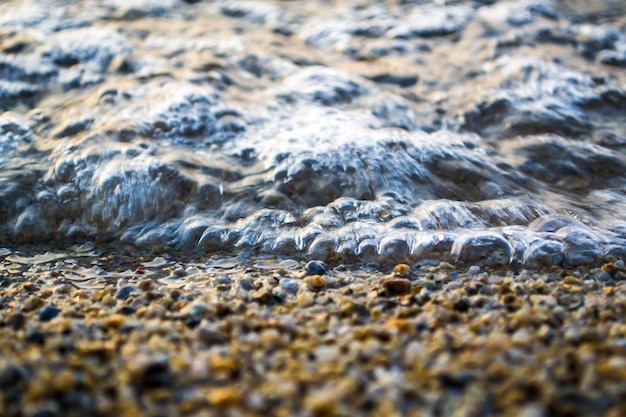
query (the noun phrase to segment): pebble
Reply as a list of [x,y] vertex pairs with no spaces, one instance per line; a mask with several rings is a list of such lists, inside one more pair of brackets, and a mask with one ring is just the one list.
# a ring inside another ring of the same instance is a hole
[[41,298],[37,296],[34,296],[27,299],[22,306],[22,310],[26,312],[29,312],[34,310],[42,306],[44,302]]
[[29,343],[40,345],[44,345],[44,344],[46,340],[46,335],[40,331],[35,329],[28,331],[26,335],[25,336],[25,341]]
[[308,276],[303,279],[303,282],[311,289],[316,290],[320,290],[326,286],[326,279],[319,275],[311,275],[313,276]]
[[103,324],[107,327],[112,328],[117,330],[118,329],[126,322],[126,316],[125,316],[121,314],[112,314],[104,319]]
[[52,305],[46,305],[40,310],[39,315],[38,317],[40,321],[46,322],[51,320],[59,315],[60,311],[56,306]]
[[224,285],[228,286],[232,284],[232,280],[229,276],[224,274],[219,274],[221,275],[218,275],[216,282],[219,285]]
[[232,406],[238,404],[242,398],[242,394],[241,390],[236,387],[214,387],[209,389],[206,398],[207,402],[211,405],[220,408],[224,408]]
[[202,300],[198,300],[191,303],[186,306],[181,310],[181,314],[193,316],[203,316],[209,311],[209,307],[207,303]]
[[103,296],[101,300],[102,304],[109,307],[113,306],[116,304],[116,300],[111,295],[107,294]]
[[132,286],[121,286],[123,287],[119,288],[116,294],[116,298],[122,300],[126,300],[129,296],[129,295],[135,291],[135,288]]
[[124,306],[117,310],[117,313],[128,316],[135,314],[137,310],[136,309],[136,308],[128,306]]
[[289,278],[281,278],[280,283],[281,287],[287,292],[293,294],[297,293],[299,289],[299,285],[297,280]]
[[411,293],[412,289],[412,284],[410,280],[403,278],[390,278],[383,281],[383,287],[386,292],[390,296],[396,296],[405,295]]
[[305,267],[307,276],[308,275],[323,275],[327,273],[328,272],[328,268],[326,264],[324,262],[320,261],[311,261],[307,263]]
[[297,302],[300,307],[304,307],[305,308],[309,307],[315,303],[315,297],[309,292],[302,292],[298,294],[297,298]]
[[610,274],[604,271],[598,274],[597,273],[596,279],[601,282],[608,282],[612,281],[612,278]]
[[394,270],[394,274],[399,277],[407,278],[410,276],[411,270],[410,266],[406,264],[399,264],[395,266]]
[[602,266],[602,271],[611,275],[615,275],[614,274],[622,269],[617,264],[613,263],[607,263]]
[[271,291],[266,288],[261,288],[257,290],[256,290],[253,296],[254,300],[261,304],[266,304],[270,303],[273,299],[273,295]]
[[137,287],[138,288],[143,291],[146,291],[152,289],[153,285],[153,282],[151,278],[147,278],[138,282]]
[[171,386],[173,380],[171,372],[169,360],[166,358],[141,358],[140,358],[127,364],[128,375],[131,382],[144,389],[156,389]]
[[430,291],[433,291],[437,289],[437,283],[432,280],[428,279],[423,281],[422,281],[421,285],[426,289]]
[[208,325],[205,325],[198,328],[196,332],[197,339],[205,344],[210,346],[212,345],[224,343],[226,340],[219,331],[212,326]]
[[21,313],[17,312],[13,314],[12,314],[7,318],[5,322],[8,326],[14,330],[18,330],[21,329],[26,321],[26,316]]
[[255,289],[255,287],[252,281],[248,278],[241,278],[243,279],[239,280],[239,285],[242,289],[246,291],[250,291]]

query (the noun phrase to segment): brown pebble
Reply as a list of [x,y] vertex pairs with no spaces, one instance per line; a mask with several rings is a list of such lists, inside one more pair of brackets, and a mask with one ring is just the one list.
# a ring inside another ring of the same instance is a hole
[[95,301],[101,301],[104,297],[104,296],[108,294],[108,291],[104,290],[103,290],[95,292],[92,296],[92,300]]
[[216,372],[223,371],[232,372],[236,371],[237,367],[237,363],[231,358],[222,356],[222,355],[217,354],[211,356],[208,360],[208,366],[211,371]]
[[508,293],[503,295],[501,299],[502,303],[506,306],[509,311],[514,311],[518,309],[522,306],[522,301],[515,295],[511,293]]
[[208,345],[218,344],[223,343],[225,339],[220,332],[209,326],[205,325],[198,328],[196,332],[196,336],[198,340]]
[[141,280],[137,285],[137,286],[140,290],[145,291],[152,289],[153,285],[153,280],[150,278],[146,278],[148,279]]
[[40,297],[36,296],[34,296],[28,299],[23,303],[22,310],[27,312],[32,311],[38,308],[43,305],[43,301]]
[[308,276],[303,279],[303,282],[307,284],[310,288],[314,290],[318,290],[322,289],[326,285],[326,281],[322,276],[318,275],[311,275],[313,276]]
[[383,287],[389,296],[394,296],[403,295],[411,293],[412,285],[411,281],[405,278],[391,278],[383,281]]
[[569,275],[570,276],[566,276],[563,280],[563,283],[568,285],[579,286],[583,285],[583,281],[573,276]]
[[326,390],[322,391],[315,391],[305,398],[304,403],[305,408],[309,409],[314,415],[325,416],[331,416],[336,415],[337,399],[335,393],[330,390]]
[[404,319],[391,319],[385,322],[385,326],[389,328],[396,329],[400,332],[412,335],[415,331],[414,326],[411,325],[411,323]]
[[455,269],[453,265],[448,262],[443,261],[439,264],[438,268],[442,270],[453,270]]
[[303,292],[298,295],[297,300],[299,306],[302,307],[309,307],[314,304],[315,300],[314,295],[309,292]]
[[126,317],[124,315],[120,314],[113,314],[104,319],[103,324],[107,327],[115,329],[119,329],[125,322],[126,321]]
[[208,403],[213,406],[217,407],[224,408],[234,405],[240,402],[242,395],[241,391],[236,387],[217,387],[210,389],[206,397]]
[[75,381],[75,377],[73,373],[68,369],[64,369],[57,374],[53,380],[55,390],[63,392],[64,391],[70,391],[74,387]]
[[77,351],[84,355],[90,355],[102,357],[111,357],[115,352],[115,343],[111,341],[83,341],[76,344]]
[[271,301],[273,297],[271,292],[265,288],[259,288],[254,294],[253,299],[258,302],[262,304],[266,304],[270,302]]
[[56,294],[60,294],[65,295],[69,294],[74,291],[74,289],[71,285],[67,284],[62,284],[57,287],[56,287],[54,291]]
[[612,275],[619,271],[619,267],[613,263],[607,263],[602,266],[602,271]]
[[397,276],[406,278],[409,277],[411,270],[410,266],[406,264],[399,264],[395,266],[394,270],[394,274]]
[[602,293],[607,296],[613,296],[615,293],[615,287],[605,287],[604,289],[603,287]]

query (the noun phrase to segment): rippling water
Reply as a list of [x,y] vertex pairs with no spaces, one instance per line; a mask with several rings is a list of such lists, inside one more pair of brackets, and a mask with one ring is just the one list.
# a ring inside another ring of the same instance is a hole
[[131,244],[146,250],[204,253],[272,254],[362,261],[446,259],[473,264],[544,266],[596,264],[608,255],[626,257],[626,155],[626,13],[621,2],[524,0],[516,1],[176,1],[32,1],[4,1],[0,8],[0,242],[6,245],[53,241],[60,246],[86,241]]

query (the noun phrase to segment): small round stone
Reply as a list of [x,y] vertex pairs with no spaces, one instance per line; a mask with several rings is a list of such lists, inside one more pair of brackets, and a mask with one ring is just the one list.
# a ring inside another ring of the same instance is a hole
[[216,387],[209,390],[206,398],[208,403],[213,406],[221,408],[225,408],[239,403],[242,397],[241,389],[234,387]]
[[288,278],[284,278],[280,280],[280,284],[283,289],[288,293],[292,293],[293,294],[297,293],[297,292],[299,288],[298,281],[294,279]]
[[394,270],[394,274],[397,276],[406,278],[410,276],[411,270],[410,266],[406,264],[399,264],[395,266]]
[[108,294],[107,294],[103,296],[101,301],[104,305],[109,307],[114,305],[116,304],[116,300]]
[[8,326],[14,330],[17,330],[23,327],[24,323],[26,322],[26,318],[24,314],[18,312],[11,315],[7,318],[6,323]]
[[124,306],[117,310],[117,313],[128,316],[131,315],[135,314],[137,310],[135,308],[128,306]]
[[312,289],[317,290],[321,290],[326,285],[326,281],[322,276],[318,275],[314,275],[306,277],[302,280]]
[[392,278],[386,279],[383,283],[383,287],[389,296],[394,296],[405,295],[410,293],[412,289],[412,285],[411,281],[405,278]]
[[32,311],[38,308],[42,305],[43,305],[43,301],[40,297],[36,296],[33,296],[25,301],[22,306],[22,310],[26,312]]
[[200,326],[196,331],[196,336],[199,341],[207,345],[212,345],[224,343],[225,339],[219,331],[208,325]]
[[119,288],[116,294],[116,298],[122,300],[126,300],[129,296],[129,295],[135,291],[135,287],[131,286],[126,285],[128,286],[123,286]]
[[106,327],[112,328],[114,329],[118,329],[125,323],[126,319],[125,315],[119,314],[112,314],[105,319],[103,323]]
[[315,297],[311,292],[305,291],[300,293],[297,297],[297,301],[299,306],[305,308],[312,306],[315,302]]
[[149,290],[153,288],[153,280],[149,278],[147,278],[138,282],[137,286],[140,290],[145,291]]
[[39,317],[38,315],[39,320],[45,322],[49,321],[54,318],[57,317],[60,311],[56,306],[50,305],[45,305],[39,313]]
[[255,287],[252,281],[248,278],[244,278],[239,281],[239,285],[242,289],[246,291],[250,291],[255,289]]
[[323,275],[328,272],[328,267],[324,262],[315,260],[307,263],[305,269],[306,267],[306,275]]
[[602,266],[602,271],[612,275],[619,271],[621,269],[614,263],[607,263]]
[[45,343],[46,339],[46,335],[38,330],[34,329],[33,329],[26,334],[25,339],[28,343],[32,343],[38,345],[42,345]]

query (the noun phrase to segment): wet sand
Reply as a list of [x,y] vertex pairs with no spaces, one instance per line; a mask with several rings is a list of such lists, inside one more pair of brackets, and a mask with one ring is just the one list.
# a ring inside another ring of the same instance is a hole
[[3,251],[0,278],[0,414],[4,416],[270,416],[566,416],[622,416],[626,411],[626,328],[623,319],[626,308],[625,262],[611,259],[600,268],[552,269],[537,272],[458,268],[445,262],[435,265],[398,265],[391,269],[298,262],[294,260],[222,258],[204,260],[142,255],[87,247],[65,254],[38,250]]

